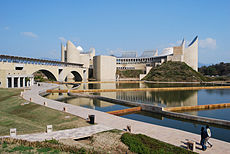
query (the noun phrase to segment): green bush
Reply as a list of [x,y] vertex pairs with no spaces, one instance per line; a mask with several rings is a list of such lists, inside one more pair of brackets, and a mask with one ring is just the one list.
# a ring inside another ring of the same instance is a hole
[[163,153],[162,154],[166,153],[170,154],[170,153],[174,154],[175,153],[179,154],[190,153],[194,153],[190,151],[188,151],[185,149],[166,143],[163,142],[149,137],[145,135],[140,134],[136,134],[124,133],[121,138],[121,141],[128,146],[130,151],[141,154]]

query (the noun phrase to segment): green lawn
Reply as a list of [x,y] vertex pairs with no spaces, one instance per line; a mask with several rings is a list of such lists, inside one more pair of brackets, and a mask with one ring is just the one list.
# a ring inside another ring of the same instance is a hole
[[33,103],[25,104],[23,104],[29,102],[23,99],[19,96],[21,91],[22,90],[16,89],[4,89],[0,88],[0,135],[9,135],[9,129],[12,128],[17,128],[17,134],[23,134],[39,132],[44,132],[46,129],[46,125],[53,125],[53,130],[58,130],[74,128],[79,127],[86,126],[90,125],[83,119],[63,112],[58,111],[39,105]]
[[163,154],[167,153],[168,154],[174,154],[174,153],[178,154],[182,154],[187,153],[185,154],[194,153],[191,151],[189,151],[185,149],[160,141],[142,134],[136,134],[124,133],[121,138],[121,141],[128,146],[130,151],[137,153],[144,154],[156,154],[154,153],[161,154],[161,153]]

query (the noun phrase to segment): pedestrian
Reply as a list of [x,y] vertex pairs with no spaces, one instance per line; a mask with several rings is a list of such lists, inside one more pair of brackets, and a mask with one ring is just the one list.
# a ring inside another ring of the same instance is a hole
[[207,149],[205,140],[207,136],[205,131],[204,127],[201,127],[201,138],[200,143],[202,147],[202,150],[205,151]]
[[210,146],[211,148],[212,146],[212,145],[209,141],[209,140],[211,137],[211,131],[208,125],[206,127],[206,133],[207,137],[205,138],[205,142],[209,144]]

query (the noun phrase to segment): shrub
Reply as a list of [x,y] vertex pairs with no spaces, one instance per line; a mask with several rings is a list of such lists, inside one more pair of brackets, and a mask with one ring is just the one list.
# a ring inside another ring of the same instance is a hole
[[121,137],[121,141],[129,147],[130,151],[141,154],[144,153],[144,154],[157,153],[177,153],[193,153],[182,148],[157,140],[149,137],[145,135],[140,134],[136,134],[124,133]]

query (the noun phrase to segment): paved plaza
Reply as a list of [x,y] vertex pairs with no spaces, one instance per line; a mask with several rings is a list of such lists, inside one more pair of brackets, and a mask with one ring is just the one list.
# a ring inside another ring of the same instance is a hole
[[[40,86],[35,85],[31,86],[30,90],[26,90],[23,94],[23,98],[29,101],[30,100],[37,104],[44,105],[44,101],[47,107],[61,111],[65,108],[68,113],[81,117],[85,119],[91,114],[95,115],[96,123],[100,126],[108,126],[101,129],[107,129],[109,126],[108,130],[113,128],[115,129],[119,129],[123,130],[130,124],[133,133],[140,133],[171,144],[181,147],[185,147],[187,142],[193,140],[191,141],[197,142],[196,147],[196,152],[201,153],[230,153],[230,143],[212,138],[209,140],[213,144],[213,148],[209,148],[205,151],[201,151],[201,146],[198,144],[200,140],[200,135],[180,130],[161,126],[142,122],[124,118],[95,110],[81,107],[52,100],[47,99],[39,95],[39,93],[44,92],[48,89],[56,88],[59,85],[49,84],[45,84],[45,83]],[[64,134],[66,133],[62,133],[62,135]],[[65,137],[69,137],[68,135]]]

